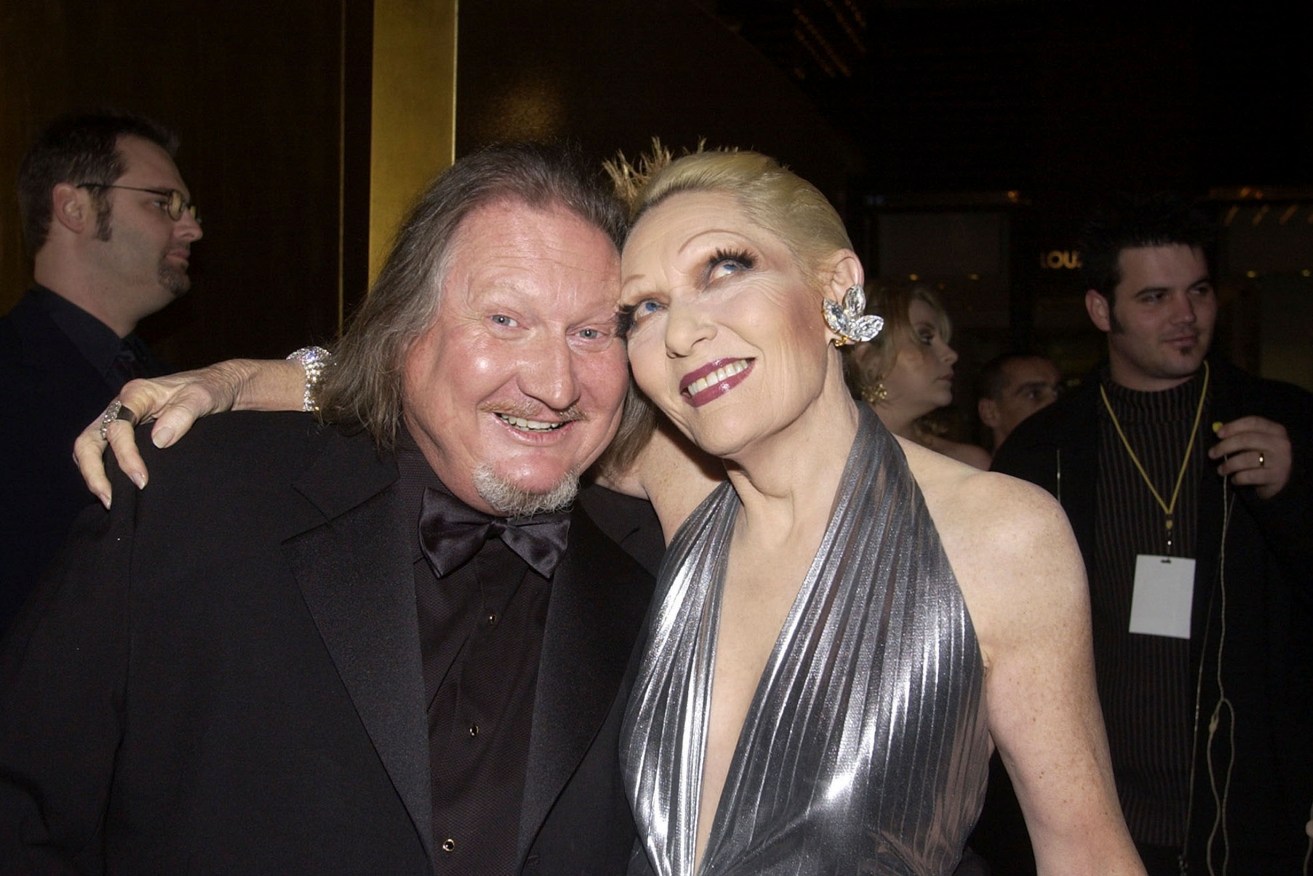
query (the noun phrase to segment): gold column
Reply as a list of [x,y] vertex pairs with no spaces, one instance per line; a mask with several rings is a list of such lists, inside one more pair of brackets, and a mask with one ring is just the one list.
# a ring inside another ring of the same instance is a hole
[[454,162],[458,0],[374,0],[373,38],[369,248],[370,282],[374,281],[385,259],[394,234],[407,209],[431,178]]

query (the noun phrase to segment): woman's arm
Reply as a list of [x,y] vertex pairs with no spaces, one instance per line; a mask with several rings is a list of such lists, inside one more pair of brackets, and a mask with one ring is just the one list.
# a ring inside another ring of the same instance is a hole
[[1062,509],[1043,491],[1009,477],[984,473],[962,478],[956,502],[940,508],[944,521],[935,516],[965,597],[986,662],[986,702],[991,735],[1012,778],[1032,842],[1039,874],[1139,874],[1144,872],[1126,828],[1115,791],[1105,731],[1095,688],[1087,587],[1081,557]]
[[[303,408],[307,372],[299,361],[237,359],[156,379],[129,381],[116,399],[134,415],[136,424],[156,419],[150,434],[156,447],[167,447],[177,441],[199,417],[227,410],[299,410]],[[76,439],[73,456],[89,489],[108,509],[112,494],[102,458],[108,443],[125,474],[141,489],[147,484],[148,473],[137,449],[134,431],[128,423],[120,427],[117,420],[109,425],[102,438],[101,420],[97,417]]]
[[722,462],[697,448],[665,416],[658,416],[658,424],[652,436],[629,472],[612,476],[613,488],[634,495],[645,497],[652,503],[660,521],[667,545],[687,517],[726,476]]

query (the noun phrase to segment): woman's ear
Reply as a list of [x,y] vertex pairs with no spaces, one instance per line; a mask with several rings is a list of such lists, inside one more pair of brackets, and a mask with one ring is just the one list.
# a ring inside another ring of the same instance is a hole
[[837,251],[828,259],[825,275],[829,276],[825,286],[824,293],[827,298],[838,303],[842,303],[846,292],[854,286],[862,287],[864,280],[864,272],[860,261],[854,252],[845,249]]

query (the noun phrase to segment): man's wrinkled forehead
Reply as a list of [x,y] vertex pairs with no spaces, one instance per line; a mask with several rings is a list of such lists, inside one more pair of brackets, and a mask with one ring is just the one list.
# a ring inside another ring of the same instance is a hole
[[[499,197],[470,210],[455,227],[436,270],[434,289],[439,301],[454,292],[453,288],[471,285],[465,292],[477,294],[497,285],[533,291],[541,280],[554,280],[558,285],[564,275],[583,298],[594,297],[596,306],[610,310],[618,305],[620,253],[607,231],[563,202],[553,200],[538,206],[516,197]],[[531,278],[522,284],[514,278]]]

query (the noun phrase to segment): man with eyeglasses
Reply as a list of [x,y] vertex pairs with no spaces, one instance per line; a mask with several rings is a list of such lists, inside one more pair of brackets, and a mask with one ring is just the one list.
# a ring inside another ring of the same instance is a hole
[[176,135],[151,120],[121,112],[67,115],[49,124],[29,149],[20,166],[18,192],[24,238],[34,263],[34,286],[0,322],[0,389],[11,413],[0,425],[0,570],[0,631],[7,627],[46,564],[53,558],[77,512],[87,503],[85,490],[67,453],[73,439],[130,378],[166,374],[168,370],[134,332],[140,320],[161,309],[191,288],[188,273],[191,244],[202,236],[197,212],[173,158],[178,144]]

